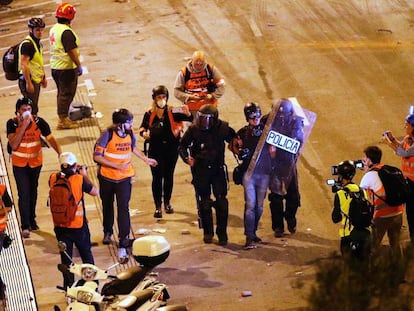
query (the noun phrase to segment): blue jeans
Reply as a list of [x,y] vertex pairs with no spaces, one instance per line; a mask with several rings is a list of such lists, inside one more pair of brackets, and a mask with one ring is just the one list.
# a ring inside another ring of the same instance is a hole
[[259,221],[263,212],[263,208],[264,200],[266,196],[269,182],[269,175],[256,174],[252,174],[249,179],[246,178],[247,174],[245,174],[243,178],[244,195],[245,201],[244,221],[245,233],[246,237],[252,238],[256,237],[256,233]]

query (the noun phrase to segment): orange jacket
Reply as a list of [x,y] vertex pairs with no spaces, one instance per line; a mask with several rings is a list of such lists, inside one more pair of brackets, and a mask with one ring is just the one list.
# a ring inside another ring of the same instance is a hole
[[[123,164],[131,162],[132,154],[132,139],[131,135],[126,135],[126,137],[122,138],[114,131],[111,139],[108,143],[103,153],[104,158],[111,162],[119,164]],[[134,176],[135,173],[131,163],[128,167],[122,170],[106,166],[101,165],[99,169],[100,175],[106,178],[117,181],[130,177]],[[101,148],[99,145],[95,148]]]
[[[3,232],[7,226],[7,220],[8,218],[7,213],[4,215],[0,215],[0,232]],[[0,196],[1,198],[4,194],[6,190],[6,186],[4,184],[0,184]]]
[[[42,149],[40,137],[41,135],[41,131],[33,121],[32,123],[26,130],[23,136],[23,138],[17,150],[12,152],[12,162],[13,166],[24,167],[28,165],[33,168],[42,165],[43,158],[42,153]],[[21,131],[21,127],[16,129],[16,134]]]
[[[405,177],[411,179],[409,180],[414,181],[414,156],[409,156],[411,157],[402,157],[402,160],[401,169]],[[411,147],[408,143],[406,137],[405,138],[402,147],[406,150]]]
[[[82,188],[83,180],[83,176],[79,174],[76,174],[69,176],[68,180],[70,184],[73,195],[75,199],[75,202],[79,202],[76,212],[75,217],[68,225],[64,227],[68,228],[81,228],[83,225],[84,217],[83,194]],[[56,182],[58,174],[62,174],[59,171],[58,173],[54,173],[50,176],[49,181],[49,188]]]

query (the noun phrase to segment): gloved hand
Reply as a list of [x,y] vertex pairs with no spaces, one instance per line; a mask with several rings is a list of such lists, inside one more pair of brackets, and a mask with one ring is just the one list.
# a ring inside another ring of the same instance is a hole
[[80,66],[76,68],[78,76],[80,76],[84,73],[83,72],[82,66]]

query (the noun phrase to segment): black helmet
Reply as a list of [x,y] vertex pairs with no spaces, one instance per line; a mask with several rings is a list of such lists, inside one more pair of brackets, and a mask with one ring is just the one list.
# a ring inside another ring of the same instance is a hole
[[45,24],[43,20],[41,18],[35,17],[33,18],[31,18],[28,22],[28,27],[33,28],[37,27],[41,28],[45,28]]
[[244,108],[244,114],[246,118],[246,121],[249,121],[249,119],[256,118],[260,118],[262,114],[261,111],[260,105],[259,104],[254,102],[249,102],[251,103],[246,104]]
[[218,118],[218,111],[216,107],[214,105],[210,104],[206,104],[202,106],[201,106],[196,115],[196,126],[202,130],[208,130],[212,128],[217,122]]
[[21,97],[23,98],[19,98],[16,103],[15,110],[17,113],[18,111],[22,105],[27,105],[31,106],[32,110],[33,108],[33,103],[31,99],[26,97]]
[[412,126],[414,126],[414,114],[410,114],[408,115],[407,115],[406,119],[405,119],[407,123],[408,123]]
[[133,119],[133,115],[129,110],[122,108],[114,111],[112,115],[112,122],[115,124],[122,124],[127,122],[128,121],[132,121]]
[[167,88],[163,85],[159,85],[155,87],[154,87],[152,91],[152,99],[155,100],[155,97],[158,95],[162,94],[166,95],[167,101],[168,101],[169,96],[169,92]]
[[347,160],[338,164],[337,170],[338,174],[339,175],[348,180],[351,180],[354,176],[356,172],[355,166],[353,162],[354,161]]
[[284,115],[292,115],[294,111],[292,103],[290,100],[283,98],[279,101],[279,105],[278,112],[279,112]]

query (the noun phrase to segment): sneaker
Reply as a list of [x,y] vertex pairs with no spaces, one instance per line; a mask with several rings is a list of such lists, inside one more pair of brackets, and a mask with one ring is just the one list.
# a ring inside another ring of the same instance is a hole
[[25,238],[30,238],[30,233],[29,229],[24,229],[22,232],[22,237]]
[[119,248],[118,251],[118,259],[119,263],[123,264],[127,263],[129,259],[128,255],[127,250],[126,248]]
[[58,123],[57,125],[57,129],[74,129],[79,127],[79,124],[70,120],[68,117],[59,117]]
[[288,231],[292,234],[296,233],[296,226],[292,227],[288,226]]
[[274,234],[276,238],[280,238],[284,236],[284,232],[283,231],[279,229],[275,229],[275,233]]
[[173,208],[170,204],[166,204],[165,207],[165,211],[167,214],[171,214],[174,213],[174,209]]
[[104,236],[103,241],[102,241],[104,245],[108,245],[112,243],[112,241],[111,234],[107,233]]
[[248,237],[246,237],[246,242],[244,248],[244,249],[248,250],[249,249],[253,249],[258,247],[254,244],[254,239],[252,239]]
[[155,218],[162,218],[162,212],[161,208],[156,208],[156,209],[153,216]]

